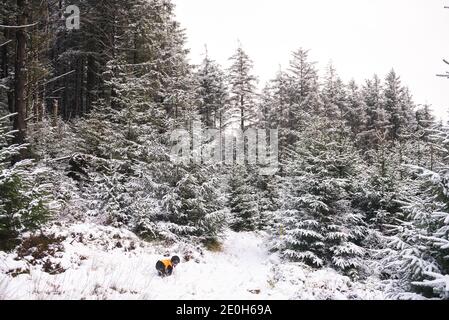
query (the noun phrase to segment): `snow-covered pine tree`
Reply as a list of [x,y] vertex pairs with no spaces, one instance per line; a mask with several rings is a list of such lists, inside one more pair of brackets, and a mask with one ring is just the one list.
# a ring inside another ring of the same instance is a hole
[[[396,264],[397,271],[395,275],[397,279],[397,284],[401,291],[418,293],[430,297],[436,297],[447,299],[449,295],[447,284],[449,277],[449,265],[448,261],[449,249],[449,212],[448,171],[447,164],[436,165],[433,171],[423,167],[411,167],[412,173],[415,178],[409,188],[408,193],[404,193],[404,199],[402,209],[405,214],[401,224],[395,228],[390,245],[392,249],[396,250],[396,260],[390,263]],[[434,136],[447,156],[448,152],[447,145],[448,129],[444,128]],[[410,295],[394,292],[398,296],[406,299]]]
[[254,179],[254,174],[251,169],[244,165],[239,165],[235,164],[231,170],[229,180],[229,203],[228,205],[232,216],[230,226],[235,231],[252,231],[256,230],[260,227],[261,223],[259,215],[260,210],[258,206],[258,194]]
[[215,62],[210,59],[206,49],[205,57],[196,74],[200,87],[198,91],[200,105],[199,110],[202,121],[208,128],[218,128],[223,129],[224,123],[224,115],[226,111],[227,104],[229,97],[228,91],[225,81],[225,74]]
[[360,177],[359,189],[354,199],[358,207],[365,212],[367,221],[372,229],[379,231],[382,235],[385,234],[387,225],[394,224],[400,213],[400,205],[398,201],[404,186],[404,181],[400,178],[401,166],[400,160],[397,156],[397,150],[388,139],[388,132],[384,130],[383,134],[379,132],[377,134],[377,148],[364,153],[367,166],[364,172]]
[[288,115],[289,101],[288,93],[290,89],[288,76],[283,70],[279,70],[274,78],[268,82],[262,91],[259,102],[260,117],[259,122],[261,128],[287,128],[288,120]]
[[390,235],[388,239],[390,248],[394,250],[393,254],[383,259],[385,269],[392,274],[392,277],[396,282],[394,287],[399,287],[401,292],[399,297],[406,298],[408,294],[402,294],[402,292],[414,292],[430,296],[434,295],[431,291],[427,290],[425,286],[414,285],[417,282],[430,279],[429,273],[435,274],[443,272],[440,266],[441,256],[441,252],[438,247],[434,247],[432,238],[435,232],[439,229],[435,214],[441,215],[445,210],[446,204],[442,201],[440,201],[434,191],[427,188],[433,188],[430,182],[434,177],[430,177],[428,172],[423,172],[422,176],[409,185],[408,194],[403,197],[402,208],[403,216],[395,226],[391,226],[389,232]]
[[273,98],[274,94],[273,88],[270,83],[267,83],[261,92],[259,103],[259,108],[260,112],[259,123],[260,127],[263,128],[278,127],[277,112],[278,106]]
[[265,127],[275,128],[279,128],[279,147],[280,159],[284,159],[288,149],[297,139],[298,132],[304,129],[308,125],[311,115],[320,113],[322,108],[319,90],[319,85],[318,72],[314,63],[309,60],[309,51],[301,48],[293,52],[289,67],[286,72],[280,70],[274,79],[270,81],[261,96],[260,109]]
[[360,133],[361,145],[364,150],[375,148],[380,143],[384,141],[378,141],[383,139],[384,134],[387,130],[388,124],[388,120],[386,112],[384,108],[382,90],[382,84],[380,78],[375,74],[372,79],[367,80],[361,89],[363,101],[366,106],[366,112],[367,118],[366,129]]
[[275,219],[276,213],[280,207],[280,201],[281,197],[280,193],[282,180],[278,174],[271,175],[256,175],[256,187],[258,191],[258,202],[257,206],[259,214],[258,223],[257,229],[262,230],[273,230],[275,227]]
[[426,104],[417,109],[415,113],[417,129],[417,131],[423,131],[424,135],[427,137],[431,134],[428,130],[435,126],[436,122],[436,118],[433,113],[433,111],[430,105]]
[[435,134],[438,130],[436,120],[433,111],[429,105],[424,105],[416,110],[415,116],[416,118],[416,127],[413,133],[413,141],[416,147],[413,159],[416,165],[427,168],[433,171],[435,167],[438,166],[442,159],[437,137],[435,137]]
[[408,90],[403,87],[399,77],[392,69],[385,79],[384,91],[383,93],[384,97],[383,101],[385,110],[387,114],[389,123],[389,135],[391,140],[398,140],[409,131],[413,124],[414,119],[413,110],[413,105]]
[[[171,2],[158,0],[144,1],[137,0],[129,3],[121,18],[115,21],[116,27],[114,41],[110,43],[113,54],[108,56],[103,69],[103,86],[107,94],[93,103],[92,111],[87,118],[75,122],[76,137],[71,152],[77,156],[71,162],[83,162],[82,174],[76,173],[83,196],[91,203],[91,213],[100,215],[104,222],[129,228],[148,238],[176,237],[163,222],[183,223],[178,228],[193,226],[198,229],[190,234],[198,235],[202,229],[205,234],[209,224],[183,212],[193,220],[187,224],[181,219],[174,219],[173,210],[168,210],[163,198],[168,194],[177,193],[182,201],[182,210],[189,211],[188,205],[192,200],[186,185],[180,192],[180,180],[188,183],[199,180],[202,174],[194,168],[177,167],[169,161],[171,144],[170,137],[171,130],[185,124],[196,117],[197,102],[192,67],[187,63],[183,32],[173,18],[173,6]],[[120,28],[124,22],[136,28]],[[203,183],[197,188],[204,188]]]
[[327,265],[333,265],[340,270],[349,271],[360,267],[360,258],[364,255],[364,251],[360,246],[360,241],[363,237],[364,231],[363,217],[357,209],[352,207],[351,197],[354,181],[357,174],[358,157],[347,136],[341,136],[337,130],[332,130],[329,121],[325,118],[315,118],[308,129],[304,131],[299,140],[291,151],[291,157],[285,164],[285,172],[282,205],[277,218],[279,234],[274,242],[274,247],[282,252],[284,257],[303,262],[315,267],[321,267]]
[[334,119],[341,116],[346,114],[348,110],[347,104],[346,89],[344,84],[340,77],[339,77],[335,68],[332,64],[329,64],[327,69],[325,78],[321,93],[322,98],[324,107],[323,111],[325,116],[329,119]]
[[228,79],[230,87],[230,97],[231,109],[228,116],[231,120],[229,120],[238,122],[239,127],[244,131],[249,126],[258,121],[258,112],[255,100],[256,83],[257,79],[252,73],[253,63],[248,55],[240,45],[235,54],[230,58],[231,66],[228,71]]
[[226,211],[223,207],[222,199],[218,193],[218,180],[217,176],[210,165],[199,165],[192,163],[188,164],[177,164],[173,169],[171,184],[167,185],[167,190],[162,199],[162,207],[166,215],[167,227],[175,236],[188,237],[202,241],[207,241],[216,240],[221,235],[221,231],[226,227]]
[[33,231],[39,228],[44,223],[48,221],[51,215],[49,204],[51,200],[50,197],[50,186],[42,181],[43,169],[33,168],[31,160],[24,160],[11,165],[11,159],[20,152],[24,146],[16,145],[10,145],[9,141],[13,138],[13,132],[9,130],[9,125],[5,123],[11,116],[0,118],[0,250],[8,249],[12,249],[20,239],[20,235],[26,231]]
[[344,117],[352,132],[353,140],[358,142],[358,145],[361,145],[360,140],[361,139],[360,134],[366,131],[368,119],[367,118],[367,108],[362,96],[361,92],[358,86],[354,80],[351,80],[348,85],[347,104],[347,111]]
[[[279,158],[282,159],[286,157],[286,148],[291,142],[295,140],[296,130],[292,129],[289,118],[291,115],[291,98],[290,94],[291,90],[291,82],[287,73],[280,70],[277,74],[275,78],[267,83],[260,96],[259,103],[260,116],[259,119],[259,128],[268,129],[278,129],[278,138]],[[300,111],[304,116],[300,118],[305,121],[305,113],[297,109],[298,114]]]
[[318,72],[315,65],[316,63],[309,60],[309,50],[301,48],[293,52],[293,53],[289,68],[289,88],[286,90],[289,95],[289,106],[284,110],[288,113],[285,114],[286,121],[283,121],[283,127],[289,128],[293,130],[299,130],[307,124],[307,114],[318,114],[322,108],[319,93],[319,85]]
[[362,91],[367,109],[367,130],[361,134],[362,142],[365,141],[365,159],[368,165],[362,188],[356,200],[367,215],[368,221],[381,238],[387,234],[390,227],[398,224],[398,219],[402,218],[399,201],[408,184],[408,179],[404,169],[404,165],[414,164],[416,145],[411,139],[414,122],[408,119],[413,115],[412,111],[413,102],[393,70],[387,77],[383,90],[377,76],[367,82]]

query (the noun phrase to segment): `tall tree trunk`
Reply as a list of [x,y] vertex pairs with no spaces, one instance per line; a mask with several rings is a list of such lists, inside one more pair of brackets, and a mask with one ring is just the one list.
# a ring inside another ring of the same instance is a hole
[[[73,104],[70,103],[70,98],[73,93],[72,92],[73,90],[70,84],[68,76],[65,76],[63,81],[65,89],[61,100],[64,108],[62,111],[63,118],[67,120],[71,119],[73,110]],[[68,72],[72,69],[72,65],[71,64],[63,68],[63,72],[64,74]]]
[[243,93],[240,98],[240,103],[241,119],[241,130],[243,131],[245,130],[244,119],[244,100]]
[[86,69],[85,64],[85,58],[83,57],[81,57],[80,66],[80,71],[79,69],[80,75],[80,93],[81,115],[85,115],[86,113],[86,104],[85,85],[85,73]]
[[[26,71],[25,67],[26,51],[26,28],[22,27],[17,29],[16,34],[16,43],[17,47],[16,51],[15,72],[15,87],[14,94],[15,92],[14,112],[17,113],[14,119],[13,127],[17,132],[14,138],[14,144],[24,144],[26,137],[26,124],[25,120],[26,114]],[[17,26],[23,26],[27,24],[27,0],[17,0],[18,15],[17,22]],[[18,161],[25,158],[27,153],[26,150],[22,150],[20,154],[14,161]]]
[[[11,85],[9,77],[9,70],[10,66],[9,61],[9,56],[10,54],[9,49],[14,44],[11,42],[1,47],[1,56],[2,66],[1,64],[2,71],[1,78],[7,79],[8,83],[7,84],[9,88],[7,92],[7,99],[8,111],[13,114],[14,108],[14,99],[13,92],[10,86]],[[12,40],[11,39],[12,34],[11,29],[4,29],[4,37],[6,41]],[[9,19],[5,18],[4,23],[5,25],[9,25]]]
[[95,98],[94,89],[95,91],[96,83],[96,63],[95,59],[92,54],[89,54],[87,58],[87,69],[86,90],[86,108],[87,112],[91,111],[93,102],[94,102]]
[[138,44],[137,33],[134,33],[134,44],[133,59],[133,63],[136,64],[138,63]]
[[74,100],[75,110],[73,116],[77,117],[81,115],[82,102],[81,91],[81,85],[82,87],[81,78],[82,80],[81,74],[82,70],[80,66],[81,64],[81,57],[77,57],[75,61],[75,69],[76,71],[74,76],[75,86],[74,90],[75,92]]

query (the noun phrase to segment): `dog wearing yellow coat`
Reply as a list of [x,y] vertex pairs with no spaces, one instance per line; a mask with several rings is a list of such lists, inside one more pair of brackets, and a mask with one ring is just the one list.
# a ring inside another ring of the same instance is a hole
[[173,271],[173,269],[180,263],[180,259],[178,256],[174,256],[170,259],[165,259],[157,261],[156,265],[156,269],[158,272],[159,276],[163,277],[172,275]]

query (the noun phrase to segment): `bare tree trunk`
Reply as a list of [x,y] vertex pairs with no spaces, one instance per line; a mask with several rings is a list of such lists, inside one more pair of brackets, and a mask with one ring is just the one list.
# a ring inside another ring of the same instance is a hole
[[35,123],[39,122],[39,110],[41,105],[39,93],[38,95],[37,93],[36,98],[33,102],[32,106],[33,108],[32,113],[33,111],[34,121]]
[[80,115],[85,115],[86,113],[86,101],[85,96],[86,98],[85,91],[85,69],[86,71],[85,64],[85,58],[83,57],[81,57],[80,64],[80,71],[79,69],[80,75],[80,99],[81,111]]
[[57,127],[58,116],[59,110],[58,112],[59,107],[59,103],[58,99],[54,99],[53,103],[52,112],[52,125],[53,127]]
[[[2,73],[1,78],[7,79],[9,76],[9,70],[10,66],[9,61],[9,53],[10,55],[9,49],[11,45],[12,47],[12,43],[8,43],[10,44],[6,44],[1,47],[2,64],[1,69],[2,67]],[[14,108],[14,101],[13,92],[10,87],[7,93],[7,99],[8,111],[13,114]],[[5,29],[4,32],[4,37],[7,42],[11,39],[12,33],[11,29]],[[4,24],[9,26],[9,21],[6,17],[4,23]],[[10,84],[8,79],[8,81],[8,87]]]
[[37,120],[38,122],[42,122],[44,118],[45,114],[45,108],[46,110],[45,104],[45,100],[41,100],[43,101],[38,105],[38,111]]
[[[70,87],[69,77],[64,77],[63,81],[64,85],[62,86],[66,88],[63,93],[61,100],[61,104],[63,108],[61,111],[61,113],[64,119],[71,119],[73,111],[73,106],[70,102],[70,95],[72,94],[72,90]],[[64,73],[68,72],[72,68],[71,64],[62,69]],[[53,110],[49,110],[49,113],[54,111]]]
[[138,44],[137,33],[134,33],[134,46],[133,59],[133,63],[136,64],[138,63]]
[[241,119],[241,130],[243,131],[245,130],[244,121],[244,100],[243,93],[240,98],[240,103]]
[[[24,144],[26,137],[26,123],[25,119],[26,115],[26,71],[25,67],[26,51],[26,28],[19,28],[16,32],[16,41],[17,47],[16,51],[15,72],[15,89],[14,112],[17,113],[14,119],[13,127],[17,132],[14,138],[14,143],[19,144]],[[17,22],[19,26],[27,24],[27,14],[26,10],[27,4],[27,0],[17,0],[18,15]],[[18,161],[24,159],[27,153],[26,150],[22,150],[20,154],[14,161]]]
[[86,90],[86,111],[88,112],[92,109],[92,105],[94,101],[95,97],[94,93],[96,80],[96,63],[95,59],[91,53],[87,58],[87,69]]
[[81,115],[82,104],[81,89],[82,84],[81,81],[82,81],[81,74],[82,70],[80,66],[81,64],[81,57],[78,57],[75,61],[75,68],[76,72],[74,77],[75,83],[75,91],[74,102],[75,108],[74,117],[77,117]]

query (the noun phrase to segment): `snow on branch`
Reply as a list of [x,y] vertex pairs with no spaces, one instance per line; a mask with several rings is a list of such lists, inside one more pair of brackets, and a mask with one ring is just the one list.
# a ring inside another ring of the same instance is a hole
[[32,27],[37,25],[38,23],[39,22],[34,22],[36,23],[31,24],[16,26],[0,25],[0,28],[7,29],[20,29]]
[[0,44],[0,48],[7,45],[8,44],[12,42],[12,40],[7,40],[9,41],[4,42],[6,43]]
[[442,297],[447,299],[449,296],[449,275],[444,275],[432,272],[424,272],[424,274],[430,277],[434,278],[434,280],[425,280],[421,282],[414,282],[411,284],[418,286],[424,286],[434,288],[434,290],[439,291],[442,295]]
[[71,74],[75,72],[77,70],[74,70],[70,71],[66,73],[59,76],[53,78],[46,82],[45,85],[55,81],[61,78]]

